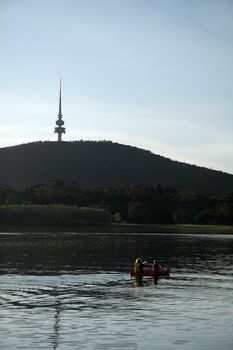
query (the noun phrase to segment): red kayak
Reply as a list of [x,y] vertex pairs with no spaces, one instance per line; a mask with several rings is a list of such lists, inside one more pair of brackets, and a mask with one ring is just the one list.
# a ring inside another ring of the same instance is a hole
[[171,268],[167,266],[164,267],[161,267],[157,270],[151,269],[153,268],[145,268],[144,267],[143,272],[134,272],[132,269],[130,272],[130,276],[133,277],[139,277],[150,276],[154,277],[165,276],[169,276]]

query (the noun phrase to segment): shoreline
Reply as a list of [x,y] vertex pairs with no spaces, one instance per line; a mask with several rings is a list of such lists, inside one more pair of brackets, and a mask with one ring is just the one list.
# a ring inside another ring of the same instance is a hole
[[59,226],[25,225],[0,225],[0,234],[9,233],[67,233],[65,232],[74,233],[111,233],[115,234],[144,233],[152,233],[183,234],[233,234],[233,226],[213,225],[204,225],[182,224],[177,225],[171,224],[127,224],[116,224],[115,223],[108,225],[87,225]]

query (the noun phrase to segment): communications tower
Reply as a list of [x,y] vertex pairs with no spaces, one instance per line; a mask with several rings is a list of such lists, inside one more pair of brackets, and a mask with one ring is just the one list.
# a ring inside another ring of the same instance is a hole
[[62,140],[62,134],[65,133],[65,127],[63,127],[64,123],[63,119],[62,118],[62,113],[61,96],[61,78],[60,80],[60,85],[59,102],[59,109],[58,118],[56,122],[57,127],[55,127],[54,133],[57,133],[58,135],[58,142],[61,142]]

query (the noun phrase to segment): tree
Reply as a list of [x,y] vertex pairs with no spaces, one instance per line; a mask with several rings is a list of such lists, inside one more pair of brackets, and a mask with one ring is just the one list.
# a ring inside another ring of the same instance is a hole
[[132,202],[128,203],[128,216],[129,222],[136,223],[143,223],[144,221],[144,209],[142,203],[138,202]]

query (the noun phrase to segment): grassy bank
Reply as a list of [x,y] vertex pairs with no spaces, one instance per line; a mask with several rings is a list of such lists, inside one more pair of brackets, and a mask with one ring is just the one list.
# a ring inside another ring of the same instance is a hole
[[167,224],[159,225],[153,225],[147,224],[149,225],[131,224],[114,224],[111,226],[114,232],[119,232],[152,233],[182,233],[191,234],[195,233],[214,234],[233,234],[233,226],[213,225],[195,225],[191,224],[179,225],[165,225]]
[[51,225],[32,225],[28,224],[20,225],[0,225],[0,233],[8,232],[12,232],[17,233],[17,232],[40,233],[46,233],[50,232],[53,233],[66,232],[89,233],[122,233],[120,234],[129,233],[157,233],[180,234],[233,234],[233,226],[207,225],[150,225],[128,224],[111,224],[107,225],[99,224],[83,224],[82,223],[70,225],[72,224],[61,225],[57,224]]

